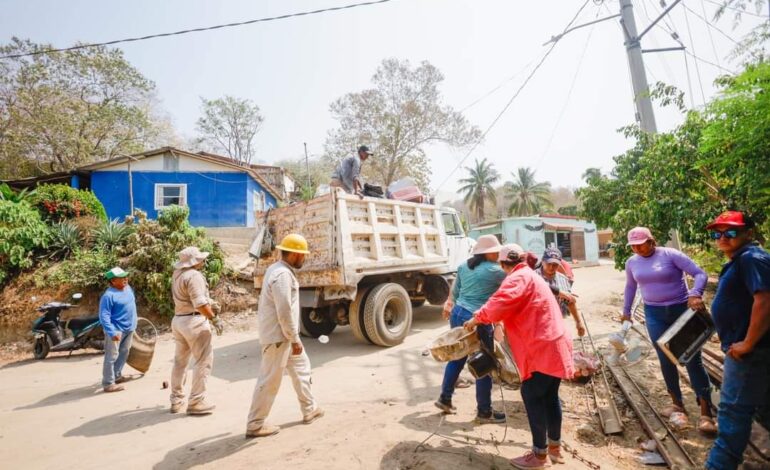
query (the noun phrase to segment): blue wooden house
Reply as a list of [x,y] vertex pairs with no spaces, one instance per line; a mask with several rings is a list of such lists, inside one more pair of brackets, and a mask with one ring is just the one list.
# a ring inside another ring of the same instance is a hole
[[145,211],[150,218],[156,218],[159,211],[172,205],[186,205],[190,211],[190,223],[195,226],[210,227],[254,227],[256,213],[277,206],[284,196],[283,191],[272,186],[255,166],[241,165],[228,158],[206,153],[192,153],[169,147],[165,147],[135,155],[116,158],[81,167],[72,173],[72,185],[76,187],[89,187],[103,204],[109,218],[122,218],[130,214],[133,208]]

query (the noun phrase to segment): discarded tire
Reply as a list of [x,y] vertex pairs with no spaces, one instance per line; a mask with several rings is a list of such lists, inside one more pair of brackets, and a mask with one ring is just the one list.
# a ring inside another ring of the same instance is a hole
[[[334,321],[330,320],[326,314],[329,308],[323,309],[301,308],[300,328],[300,333],[304,336],[312,338],[318,338],[319,336],[331,334],[337,325]],[[314,319],[313,311],[315,310],[316,314]],[[317,317],[321,317],[321,321],[319,322]]]
[[400,284],[388,283],[379,285],[373,288],[366,299],[363,315],[365,331],[372,343],[382,346],[394,346],[403,342],[410,330],[412,321],[412,306],[408,293]]

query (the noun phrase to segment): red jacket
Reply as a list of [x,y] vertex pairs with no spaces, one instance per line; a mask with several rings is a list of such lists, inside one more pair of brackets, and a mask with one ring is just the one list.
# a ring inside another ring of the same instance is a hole
[[528,266],[523,263],[516,266],[513,272],[508,275],[498,290],[475,315],[480,323],[488,324],[503,321],[513,356],[520,371],[522,381],[529,379],[534,371],[564,379],[571,379],[574,374],[572,354],[572,339],[565,326],[559,306],[547,283]]

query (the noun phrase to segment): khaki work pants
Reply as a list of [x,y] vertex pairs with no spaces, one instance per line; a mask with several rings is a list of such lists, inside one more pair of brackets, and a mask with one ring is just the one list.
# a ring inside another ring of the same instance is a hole
[[305,350],[299,355],[291,355],[291,342],[287,341],[262,346],[262,356],[259,373],[248,418],[247,431],[255,431],[263,426],[280,388],[284,371],[286,371],[290,377],[299,401],[303,417],[307,416],[316,409],[316,404],[311,392],[311,364]]
[[206,383],[212,369],[213,361],[212,335],[208,320],[202,315],[190,315],[186,316],[175,316],[172,321],[172,331],[176,346],[171,381],[171,405],[183,403],[185,395],[184,390],[185,376],[191,355],[194,361],[192,386],[188,404],[193,405],[204,400],[206,391]]

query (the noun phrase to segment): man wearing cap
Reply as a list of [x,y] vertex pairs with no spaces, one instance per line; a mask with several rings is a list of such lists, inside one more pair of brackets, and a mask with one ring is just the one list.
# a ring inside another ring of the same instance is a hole
[[308,242],[299,234],[288,234],[277,247],[281,258],[266,270],[260,292],[257,317],[258,334],[262,352],[260,367],[247,422],[246,438],[266,437],[277,433],[281,428],[265,423],[280,387],[284,370],[290,377],[300,404],[304,424],[310,424],[325,414],[317,404],[311,392],[311,364],[299,337],[300,308],[299,299],[299,285],[294,272],[303,266],[308,250]]
[[718,436],[706,462],[706,468],[714,470],[735,469],[739,466],[751,433],[752,421],[755,418],[767,428],[770,421],[767,417],[770,403],[770,289],[770,255],[754,241],[754,222],[745,212],[727,211],[718,216],[707,228],[718,249],[727,256],[728,262],[722,267],[716,293],[712,303],[712,314],[725,356],[718,416]]
[[99,319],[103,329],[105,337],[103,373],[102,385],[105,392],[117,392],[125,389],[120,383],[127,381],[122,375],[122,370],[127,360],[133,333],[137,325],[137,312],[134,293],[127,281],[128,273],[119,267],[114,267],[105,273],[104,277],[108,280],[109,286],[100,299],[99,312]]
[[192,415],[203,415],[212,413],[216,406],[206,401],[206,383],[213,365],[212,333],[209,324],[210,321],[220,336],[222,331],[221,321],[214,313],[206,279],[201,270],[209,253],[200,251],[198,247],[187,247],[178,253],[178,261],[174,266],[175,270],[172,276],[172,292],[175,308],[175,313],[171,326],[176,348],[171,379],[171,413],[180,413],[185,404],[184,379],[191,355],[194,361],[193,377],[187,412]]
[[369,156],[373,155],[368,146],[363,145],[358,148],[357,155],[348,156],[339,163],[331,175],[330,187],[335,188],[343,188],[349,194],[359,194],[363,187],[360,177],[361,167],[362,162],[366,161]]
[[535,270],[549,285],[559,304],[563,317],[572,316],[575,322],[578,334],[581,337],[585,335],[585,329],[576,306],[576,298],[571,292],[571,285],[567,276],[558,271],[562,261],[562,256],[560,250],[553,248],[549,248],[543,253],[541,266]]

